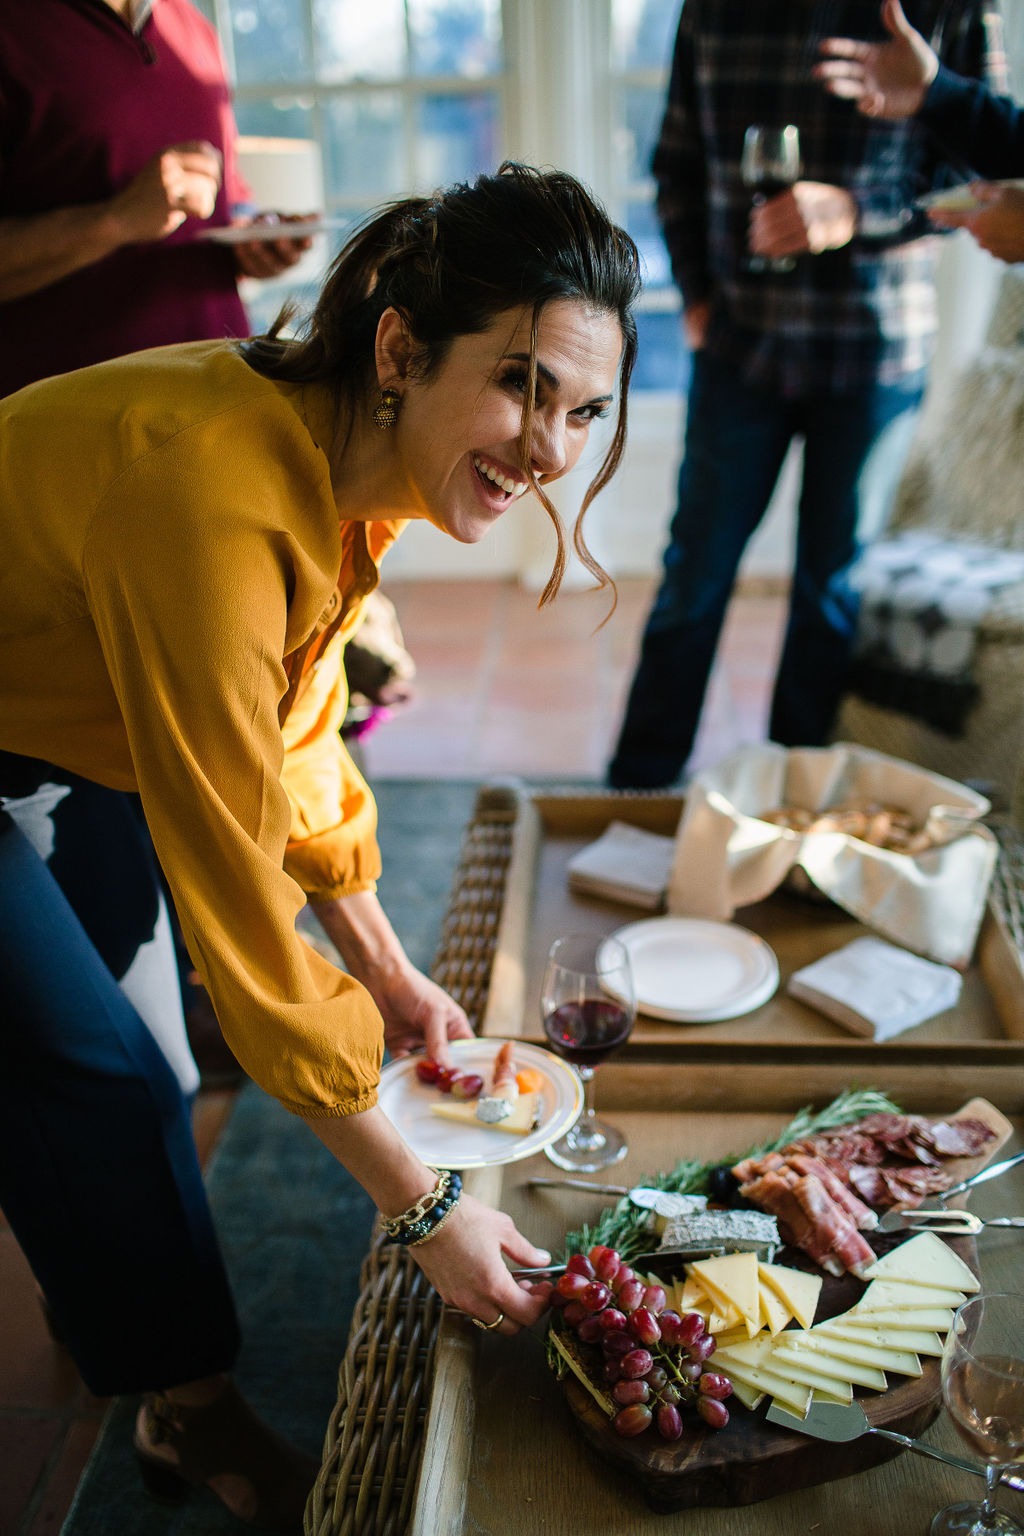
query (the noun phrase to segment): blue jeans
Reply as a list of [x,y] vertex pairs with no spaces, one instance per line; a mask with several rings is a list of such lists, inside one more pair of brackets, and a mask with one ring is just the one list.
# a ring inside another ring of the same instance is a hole
[[846,579],[869,523],[875,533],[902,466],[922,392],[920,383],[796,400],[777,399],[746,384],[723,362],[698,352],[695,357],[676,513],[671,525],[662,581],[650,612],[620,734],[608,777],[614,787],[657,788],[676,782],[691,752],[715,651],[742,554],[763,517],[793,437],[804,437],[804,461],[788,625],[772,701],[770,735],[784,746],[826,743],[844,687],[855,628],[857,600]]
[[[153,931],[161,900],[138,822],[123,795],[69,778],[54,819],[54,846],[39,850],[6,811],[0,810],[0,1202],[88,1386],[99,1396],[153,1390],[231,1369],[240,1343],[234,1307],[212,1223],[192,1135],[189,1099],[153,1035],[115,979],[130,964],[133,930],[142,943]],[[81,874],[80,890],[59,857],[65,827],[75,848]],[[80,903],[91,933],[76,913]],[[177,987],[173,963],[167,984]]]

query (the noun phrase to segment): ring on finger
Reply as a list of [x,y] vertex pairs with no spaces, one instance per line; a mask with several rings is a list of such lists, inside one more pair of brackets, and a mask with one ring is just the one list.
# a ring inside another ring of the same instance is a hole
[[504,1312],[499,1312],[496,1318],[491,1323],[486,1323],[476,1317],[471,1317],[470,1320],[476,1327],[484,1331],[491,1331],[498,1328],[505,1321],[505,1316]]

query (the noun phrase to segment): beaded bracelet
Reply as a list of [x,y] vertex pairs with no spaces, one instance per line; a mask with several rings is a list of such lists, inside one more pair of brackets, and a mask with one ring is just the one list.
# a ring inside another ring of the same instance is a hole
[[460,1173],[452,1170],[442,1170],[434,1187],[407,1210],[391,1218],[382,1218],[382,1228],[392,1242],[408,1246],[414,1246],[432,1236],[458,1203],[463,1188]]

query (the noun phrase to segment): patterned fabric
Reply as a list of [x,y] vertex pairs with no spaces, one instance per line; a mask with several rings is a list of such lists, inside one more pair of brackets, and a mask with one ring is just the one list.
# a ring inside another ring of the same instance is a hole
[[[685,306],[712,300],[708,349],[740,369],[746,381],[795,397],[820,389],[840,392],[902,380],[923,370],[930,360],[936,326],[934,278],[935,239],[921,239],[928,227],[914,200],[933,187],[966,177],[963,167],[951,175],[932,136],[920,124],[871,122],[823,90],[810,74],[820,39],[833,33],[870,38],[879,36],[878,0],[781,0],[753,5],[747,0],[684,0],[665,115],[653,163],[661,222]],[[754,275],[742,271],[751,196],[740,180],[740,159],[745,129],[751,123],[789,123],[800,129],[803,179],[843,186],[853,194],[860,212],[859,232],[845,248],[799,259],[790,274]],[[1000,19],[993,0],[908,0],[907,15],[956,71],[1005,89]]]
[[978,693],[972,674],[978,629],[998,591],[1024,580],[1024,553],[948,541],[924,532],[909,532],[870,547],[853,572],[850,581],[862,591],[852,689],[870,701],[899,709],[951,734],[960,731]]

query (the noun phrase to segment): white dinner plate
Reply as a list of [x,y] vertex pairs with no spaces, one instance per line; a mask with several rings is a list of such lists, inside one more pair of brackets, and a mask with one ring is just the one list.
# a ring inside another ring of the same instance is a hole
[[778,960],[769,945],[757,935],[737,925],[690,918],[659,917],[630,924],[613,934],[625,945],[630,956],[639,1011],[658,1020],[687,1023],[717,1022],[750,1012],[769,999],[777,989],[779,978]]
[[[544,1078],[537,1126],[525,1135],[515,1135],[481,1124],[459,1124],[431,1113],[431,1106],[445,1101],[435,1086],[421,1083],[415,1069],[419,1056],[404,1057],[387,1065],[382,1071],[378,1103],[403,1137],[429,1167],[464,1170],[513,1162],[533,1155],[564,1134],[576,1121],[584,1104],[581,1080],[567,1063],[540,1047],[516,1040],[515,1061],[517,1069],[538,1068]],[[487,1086],[491,1082],[494,1060],[504,1040],[475,1038],[452,1041],[449,1046],[452,1065],[462,1071],[479,1073]]]
[[196,238],[229,245],[311,237],[332,229],[347,228],[349,220],[316,218],[286,222],[221,226],[197,232]]

